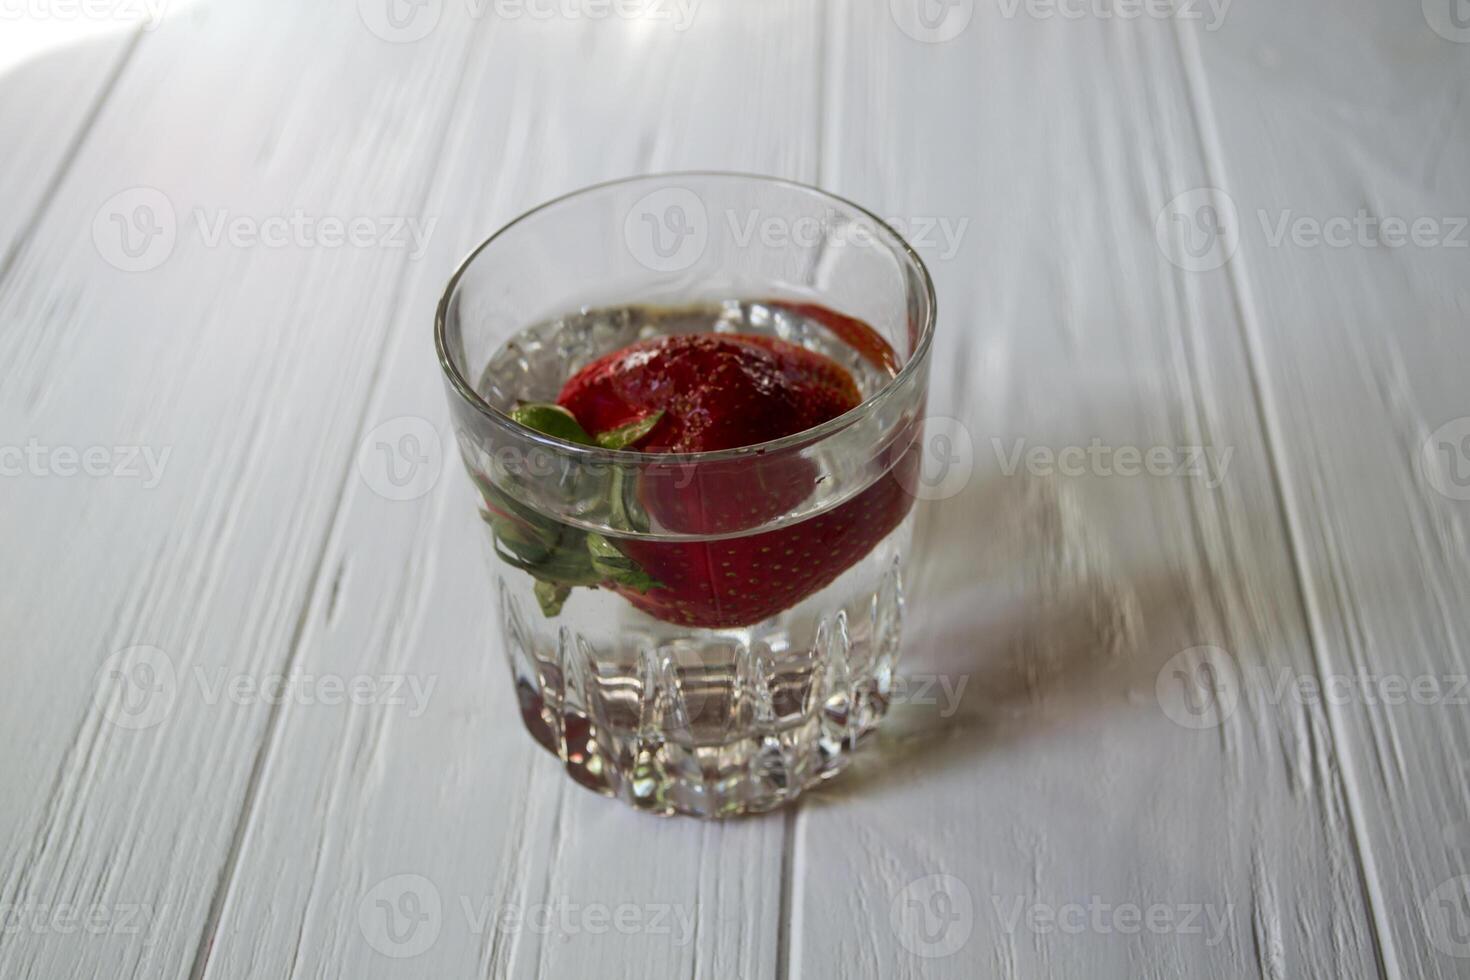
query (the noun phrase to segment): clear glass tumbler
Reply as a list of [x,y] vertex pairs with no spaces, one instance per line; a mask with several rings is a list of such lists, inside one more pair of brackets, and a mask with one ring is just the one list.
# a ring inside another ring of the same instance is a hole
[[[794,182],[737,174],[685,173],[624,179],[563,196],[520,216],[475,250],[452,276],[436,314],[436,339],[462,457],[481,495],[506,654],[524,724],[579,783],[649,811],[711,817],[771,809],[838,771],[887,710],[898,656],[935,305],[930,277],[913,250],[881,220],[848,201]],[[819,351],[849,369],[863,394],[861,405],[816,427],[766,443],[716,452],[656,454],[578,445],[523,426],[510,416],[519,402],[554,402],[563,383],[589,361],[648,336],[708,331],[771,335]]]

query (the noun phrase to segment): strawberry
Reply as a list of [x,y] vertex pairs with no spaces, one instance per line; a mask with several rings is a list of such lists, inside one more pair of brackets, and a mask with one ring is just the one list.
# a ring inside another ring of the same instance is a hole
[[565,384],[557,401],[589,432],[598,433],[618,428],[661,409],[663,417],[636,446],[641,452],[690,453],[731,449],[776,439],[818,425],[858,405],[862,396],[848,372],[825,356],[788,342],[765,336],[708,333],[668,336],[636,343],[587,365]]
[[[634,344],[588,365],[566,383],[557,401],[589,432],[615,431],[660,412],[661,418],[633,448],[652,453],[692,453],[732,449],[774,440],[818,425],[860,404],[861,394],[848,372],[825,356],[794,344],[766,336],[713,333],[669,336]],[[645,510],[664,530],[692,534],[728,533],[754,527],[797,506],[810,494],[816,473],[809,461],[795,460],[788,465],[763,464],[751,480],[752,467],[734,464],[714,475],[709,467],[691,468],[678,462],[648,467],[638,491]]]
[[827,585],[876,546],[908,513],[912,500],[898,475],[901,469],[911,481],[919,456],[912,447],[892,470],[865,491],[841,505],[809,519],[773,531],[711,541],[662,542],[645,539],[620,540],[619,548],[659,585],[643,590],[615,583],[611,586],[636,606],[658,619],[690,626],[712,628],[747,626],[780,613]]
[[[715,628],[751,625],[791,607],[830,582],[864,556],[904,518],[913,502],[902,486],[918,464],[918,449],[911,447],[880,480],[840,506],[780,529],[706,541],[606,537],[568,529],[540,520],[486,484],[488,512],[503,558],[537,577],[537,595],[547,615],[555,615],[573,585],[602,584],[654,617],[685,626]],[[570,441],[656,453],[682,454],[741,448],[804,431],[858,406],[862,395],[847,370],[819,353],[772,337],[735,334],[689,334],[638,342],[587,365],[566,383],[556,405],[521,406],[514,415],[520,422]],[[635,497],[649,528],[689,534],[730,534],[756,527],[799,506],[812,492],[818,471],[810,460],[765,458],[758,467],[750,460],[692,467],[676,459],[644,467]],[[822,310],[830,318],[877,337],[868,325]],[[613,490],[614,509],[627,513],[626,493]]]

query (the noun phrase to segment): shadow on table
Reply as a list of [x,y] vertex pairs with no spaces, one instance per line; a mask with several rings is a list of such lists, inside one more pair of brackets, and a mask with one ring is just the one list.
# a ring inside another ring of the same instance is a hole
[[[1024,476],[974,483],[958,496],[929,505],[916,530],[917,571],[911,575],[903,661],[888,717],[841,777],[812,791],[814,801],[836,800],[927,777],[949,767],[977,765],[984,755],[1035,732],[1076,723],[1084,715],[1106,710],[1138,710],[1128,702],[1154,698],[1155,680],[1163,662],[1189,644],[1180,639],[1195,633],[1187,584],[1167,568],[1131,574],[1090,527],[1077,501],[1055,482]],[[1184,567],[1152,546],[1150,559]]]

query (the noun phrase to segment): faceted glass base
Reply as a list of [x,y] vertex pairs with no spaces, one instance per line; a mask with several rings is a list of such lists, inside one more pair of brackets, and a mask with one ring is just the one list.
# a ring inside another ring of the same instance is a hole
[[[794,609],[753,627],[735,630],[681,630],[640,615],[614,594],[603,592],[608,608],[583,608],[575,618],[545,620],[514,578],[499,577],[502,626],[522,719],[534,739],[562,761],[571,777],[584,786],[653,813],[719,817],[769,810],[795,798],[806,786],[839,773],[858,741],[874,729],[888,708],[900,642],[903,608],[899,544],[907,537],[908,523],[829,587]],[[598,625],[579,632],[574,622]],[[622,621],[609,630],[609,613]]]

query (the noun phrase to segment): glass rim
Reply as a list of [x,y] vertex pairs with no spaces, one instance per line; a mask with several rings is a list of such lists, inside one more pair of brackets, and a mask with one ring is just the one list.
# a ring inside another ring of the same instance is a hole
[[[718,462],[768,454],[820,442],[851,426],[883,401],[917,370],[929,354],[936,323],[937,297],[929,270],[912,246],[883,219],[850,199],[804,182],[774,176],[735,171],[693,170],[639,174],[590,184],[550,198],[515,216],[473,249],[461,261],[449,279],[436,309],[434,329],[436,355],[443,373],[458,396],[486,418],[532,442],[576,458],[630,465]],[[483,251],[523,222],[552,207],[572,199],[619,186],[680,178],[729,178],[788,187],[811,193],[851,209],[874,222],[890,240],[896,254],[915,272],[922,283],[924,309],[918,342],[904,364],[878,390],[845,413],[812,427],[776,439],[731,449],[684,453],[655,453],[623,449],[616,450],[570,442],[525,426],[483,399],[450,356],[447,341],[448,308],[460,282]]]

